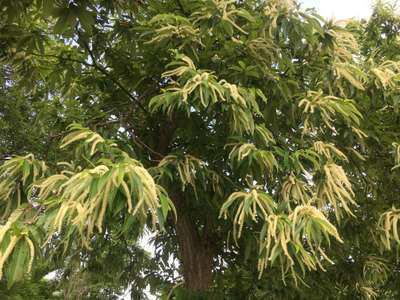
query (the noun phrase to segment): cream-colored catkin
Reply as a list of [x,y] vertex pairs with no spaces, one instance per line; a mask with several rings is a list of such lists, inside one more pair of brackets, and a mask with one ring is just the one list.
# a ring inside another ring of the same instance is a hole
[[128,212],[131,213],[132,213],[132,201],[131,192],[127,184],[123,181],[122,180],[121,185],[123,189],[127,200]]
[[30,259],[29,261],[28,268],[27,272],[30,273],[35,255],[35,248],[33,243],[31,239],[27,236],[25,236],[25,239],[29,247],[30,251]]
[[2,279],[3,274],[3,270],[4,264],[8,258],[11,254],[15,246],[19,240],[21,238],[18,236],[12,236],[8,245],[4,253],[0,253],[0,279]]
[[3,240],[4,236],[6,233],[11,227],[15,221],[17,221],[23,212],[23,210],[21,209],[17,209],[11,214],[6,223],[6,224],[0,227],[0,244]]

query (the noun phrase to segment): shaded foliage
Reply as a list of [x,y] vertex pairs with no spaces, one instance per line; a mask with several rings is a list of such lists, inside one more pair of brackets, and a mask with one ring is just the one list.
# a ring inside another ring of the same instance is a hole
[[[0,273],[3,297],[12,297],[7,289],[21,286],[18,297],[61,297],[75,299],[113,299],[128,289],[135,300],[146,296],[145,289],[163,299],[277,299],[365,298],[394,299],[399,297],[398,229],[400,216],[398,167],[400,162],[399,129],[399,18],[395,5],[378,2],[369,20],[326,21],[312,10],[303,10],[295,0],[243,1],[214,0],[112,1],[105,0],[59,1],[25,0],[21,1],[0,1],[0,158],[3,162],[0,167]],[[141,239],[150,235],[155,254],[142,250]],[[55,282],[41,281],[44,274],[56,270]]]

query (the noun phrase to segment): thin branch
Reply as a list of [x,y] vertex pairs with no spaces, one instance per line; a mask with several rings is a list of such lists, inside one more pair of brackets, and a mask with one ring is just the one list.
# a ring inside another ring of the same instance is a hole
[[157,156],[160,159],[152,159],[155,161],[159,161],[163,159],[164,157],[163,155],[158,152],[154,150],[149,146],[142,141],[136,136],[133,138],[133,142],[136,143],[145,148],[151,153]]
[[[83,40],[85,39],[81,39],[81,41],[89,55],[92,61],[92,64],[89,64],[93,67],[105,75],[116,85],[132,100],[137,103],[142,110],[148,114],[150,113],[147,110],[137,98],[131,94],[127,88],[125,87],[117,80],[105,69],[96,62],[96,58],[93,52],[90,48],[86,41]],[[79,32],[78,30],[78,35],[81,36]]]
[[149,146],[145,143],[134,133],[133,128],[134,127],[126,127],[125,130],[131,133],[133,142],[146,149],[152,154],[158,157],[160,159],[156,159],[153,161],[159,161],[165,157],[164,155],[156,151]]
[[28,54],[40,57],[46,57],[53,58],[57,59],[61,61],[69,61],[79,63],[89,67],[94,67],[93,65],[85,61],[74,59],[69,57],[65,57],[52,54],[41,54],[32,52],[28,53]]
[[55,58],[61,61],[69,61],[74,62],[85,65],[85,66],[94,68],[96,69],[106,76],[117,86],[132,100],[147,114],[150,114],[140,101],[133,95],[119,82],[109,73],[103,68],[93,61],[93,63],[89,63],[85,61],[75,59],[68,57],[59,56],[57,55],[47,54],[29,53],[32,55],[42,57],[48,57]]

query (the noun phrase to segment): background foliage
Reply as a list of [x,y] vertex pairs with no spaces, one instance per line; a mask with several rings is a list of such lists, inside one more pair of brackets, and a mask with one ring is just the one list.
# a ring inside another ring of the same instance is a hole
[[[222,299],[345,299],[362,298],[399,299],[399,171],[400,159],[399,122],[400,18],[394,5],[378,1],[369,20],[326,21],[312,10],[304,10],[293,0],[245,1],[211,0],[115,1],[107,0],[55,1],[36,0],[0,1],[0,209],[2,224],[0,228],[0,297],[14,299],[47,299],[60,297],[72,299],[113,299],[129,288],[134,299],[145,298],[145,289],[163,299],[211,298]],[[138,241],[151,232],[154,256],[143,250]],[[56,270],[55,280],[44,280],[43,275]]]

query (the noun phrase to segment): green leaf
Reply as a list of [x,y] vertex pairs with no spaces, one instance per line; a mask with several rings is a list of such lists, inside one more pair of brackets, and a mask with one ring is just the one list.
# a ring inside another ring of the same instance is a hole
[[170,210],[170,201],[165,195],[161,193],[159,196],[160,201],[162,210],[162,214],[165,219],[167,218],[168,213]]
[[5,274],[7,279],[7,284],[8,290],[17,282],[22,280],[24,276],[27,271],[30,257],[28,245],[24,240],[20,240],[15,247],[11,256],[8,261]]
[[56,23],[53,28],[54,32],[54,33],[58,34],[62,34],[63,33],[67,30],[68,24],[68,22],[69,14],[63,14],[58,18]]
[[90,32],[95,21],[92,13],[82,8],[82,9],[79,10],[78,16],[79,20],[86,31]]
[[232,36],[233,34],[233,27],[228,21],[222,20],[221,20],[220,24],[224,30],[228,35],[228,36]]

